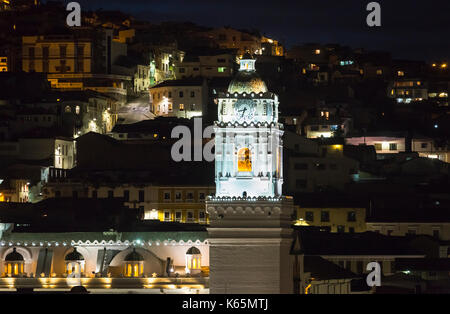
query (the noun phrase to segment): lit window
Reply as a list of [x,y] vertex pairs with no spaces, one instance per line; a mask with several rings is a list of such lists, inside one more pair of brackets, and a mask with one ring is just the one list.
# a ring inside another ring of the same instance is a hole
[[404,76],[404,72],[402,71],[398,71],[397,75],[398,73],[398,76]]
[[76,106],[75,111],[76,114],[80,114],[80,106]]
[[226,68],[227,67],[218,67],[218,72],[222,73],[225,72]]
[[247,148],[241,148],[238,153],[238,171],[252,171],[251,156],[250,150]]
[[179,106],[179,110],[184,110],[184,104],[180,104]]
[[147,212],[146,215],[147,217],[145,218],[152,220],[157,220],[158,218],[158,211],[156,209],[152,209],[148,214],[147,216]]
[[376,72],[377,75],[382,75],[383,73],[382,69],[378,69]]
[[316,49],[315,52],[316,55],[319,55],[321,53],[320,49]]

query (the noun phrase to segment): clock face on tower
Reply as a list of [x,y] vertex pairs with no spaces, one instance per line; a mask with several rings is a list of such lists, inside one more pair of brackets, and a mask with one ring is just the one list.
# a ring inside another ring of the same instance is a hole
[[255,107],[252,100],[248,100],[244,99],[242,100],[238,100],[234,106],[234,114],[238,122],[247,122],[247,123],[254,119],[255,111]]

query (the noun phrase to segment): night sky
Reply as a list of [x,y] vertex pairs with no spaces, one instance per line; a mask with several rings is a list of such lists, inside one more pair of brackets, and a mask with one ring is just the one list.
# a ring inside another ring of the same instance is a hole
[[374,50],[387,50],[392,52],[395,58],[424,59],[429,61],[436,60],[448,60],[450,56],[450,0],[390,0],[378,1],[382,8],[382,26],[378,28],[366,27],[366,6],[371,0],[279,0],[275,1],[251,0],[128,0],[78,0],[84,10],[101,9],[108,10],[120,10],[133,15],[137,18],[156,23],[163,21],[190,21],[200,25],[217,27],[226,25],[237,28],[258,28],[262,33],[280,40],[288,47],[295,44],[308,42],[327,43],[337,43]]

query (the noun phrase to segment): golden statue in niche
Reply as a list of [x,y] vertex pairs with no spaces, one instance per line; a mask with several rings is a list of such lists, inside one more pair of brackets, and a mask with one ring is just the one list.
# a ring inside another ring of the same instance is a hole
[[250,150],[247,148],[241,148],[238,152],[238,171],[249,172],[247,171],[252,171],[251,154]]

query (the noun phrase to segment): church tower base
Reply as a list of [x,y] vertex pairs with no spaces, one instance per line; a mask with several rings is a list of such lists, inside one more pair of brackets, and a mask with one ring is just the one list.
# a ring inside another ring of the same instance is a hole
[[263,198],[216,198],[212,197],[207,200],[207,211],[210,216],[210,227],[208,228],[210,252],[210,293],[243,294],[288,294],[293,293],[293,260],[290,254],[292,239],[292,230],[291,226],[294,209],[292,198],[287,197]]

